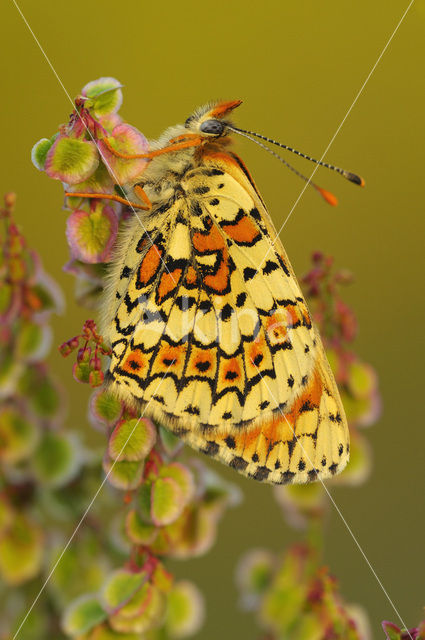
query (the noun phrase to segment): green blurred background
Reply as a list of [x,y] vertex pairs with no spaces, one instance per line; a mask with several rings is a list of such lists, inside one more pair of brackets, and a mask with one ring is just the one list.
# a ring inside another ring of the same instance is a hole
[[[334,498],[407,625],[418,622],[425,601],[424,526],[425,435],[422,413],[423,333],[423,299],[416,295],[422,282],[424,221],[423,214],[424,156],[418,139],[423,128],[424,83],[423,72],[425,6],[416,1],[327,154],[328,160],[365,176],[367,188],[362,190],[321,169],[315,180],[338,195],[341,205],[336,209],[326,206],[311,188],[305,192],[281,235],[297,274],[305,273],[313,248],[335,255],[337,265],[355,273],[355,283],[347,290],[347,300],[356,310],[360,325],[356,351],[378,371],[384,408],[380,422],[367,433],[374,451],[373,475],[363,487],[333,489]],[[216,2],[81,1],[61,2],[22,0],[20,6],[67,91],[74,97],[87,81],[106,75],[115,76],[125,85],[122,116],[150,137],[156,137],[165,127],[185,119],[193,108],[213,98],[244,99],[236,117],[238,123],[320,157],[407,6],[407,0],[308,1]],[[56,276],[68,299],[66,315],[54,320],[55,341],[59,343],[78,332],[88,313],[73,302],[74,278],[61,272],[68,255],[64,231],[66,215],[61,209],[62,187],[35,170],[30,161],[30,149],[37,139],[54,134],[58,124],[66,121],[72,106],[11,0],[2,6],[3,112],[1,192],[14,190],[18,195],[17,217],[30,244],[41,253],[47,270]],[[218,543],[205,558],[179,564],[176,571],[200,584],[207,598],[208,622],[199,638],[256,638],[250,616],[238,611],[233,567],[244,550],[262,545],[279,551],[299,536],[285,524],[268,486],[242,479],[220,466],[225,476],[240,485],[246,498],[242,506],[228,513],[219,530]],[[327,531],[326,561],[340,581],[346,600],[362,603],[368,609],[375,637],[380,638],[379,621],[397,617],[337,513],[332,509]],[[238,149],[255,177],[277,227],[284,221],[304,184],[249,141],[238,140]],[[69,423],[88,433],[85,398],[90,393],[70,380],[70,364],[54,351],[50,361],[69,391]],[[312,169],[296,159],[294,164],[307,173]]]

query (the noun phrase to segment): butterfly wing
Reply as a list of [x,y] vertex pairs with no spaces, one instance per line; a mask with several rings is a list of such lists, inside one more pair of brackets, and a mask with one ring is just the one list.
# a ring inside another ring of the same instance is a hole
[[156,208],[145,222],[146,232],[137,232],[137,220],[130,226],[110,289],[108,307],[114,315],[106,320],[113,351],[110,373],[112,387],[127,401],[138,400],[146,412],[180,436],[193,447],[228,464],[246,475],[273,483],[300,482],[330,476],[345,466],[348,458],[348,430],[340,398],[319,337],[312,323],[297,281],[265,207],[246,168],[234,154],[211,151],[205,154],[200,165],[185,175],[180,184],[181,190],[172,203]]

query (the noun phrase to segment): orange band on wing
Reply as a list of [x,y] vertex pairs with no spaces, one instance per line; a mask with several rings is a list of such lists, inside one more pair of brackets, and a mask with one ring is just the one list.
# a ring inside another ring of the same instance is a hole
[[147,252],[140,266],[138,277],[138,284],[143,286],[147,284],[156,273],[161,261],[161,253],[156,245],[152,245]]
[[245,243],[252,244],[254,240],[260,237],[260,232],[253,223],[247,216],[243,216],[236,224],[222,224],[222,228],[226,233],[230,237],[237,242],[241,243]]

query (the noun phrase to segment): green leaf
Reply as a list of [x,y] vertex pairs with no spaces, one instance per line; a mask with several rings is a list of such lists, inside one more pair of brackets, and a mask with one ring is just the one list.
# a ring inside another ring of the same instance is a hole
[[200,629],[203,623],[205,615],[204,608],[204,603],[202,595],[196,586],[188,581],[180,581],[174,585],[168,597],[168,605],[165,624],[167,631],[172,638],[184,638],[196,634]]
[[108,481],[116,488],[124,490],[129,490],[137,488],[142,481],[144,467],[144,463],[139,461],[114,461],[108,457],[104,459],[103,465],[104,471],[108,474]]
[[139,510],[141,516],[144,521],[151,523],[151,499],[152,483],[146,480],[140,487],[137,493],[138,502]]
[[51,334],[49,328],[45,326],[40,326],[39,324],[30,322],[25,322],[20,329],[18,338],[17,339],[17,354],[23,358],[32,358],[37,357],[38,360],[45,355],[50,344],[50,338]]
[[183,493],[176,481],[170,478],[159,478],[153,482],[151,498],[151,516],[154,523],[159,526],[167,525],[175,521],[181,514],[184,507],[184,498]]
[[6,534],[1,537],[0,542],[0,575],[5,582],[10,585],[19,585],[31,579],[37,575],[41,568],[43,553],[43,536],[39,527],[25,516],[20,515],[16,515]]
[[82,91],[83,96],[86,96],[91,99],[86,105],[97,116],[101,116],[117,112],[122,104],[122,86],[116,78],[108,77],[102,77],[85,85]]
[[160,470],[160,477],[165,478],[172,478],[179,486],[182,492],[184,504],[185,506],[192,498],[195,491],[195,484],[193,475],[189,468],[178,462],[174,462],[167,465],[162,466]]
[[99,162],[99,154],[96,145],[90,141],[86,141],[60,136],[54,143],[48,152],[45,163],[45,171],[51,178],[60,180],[68,184],[74,185],[88,179],[97,169]]
[[78,362],[73,365],[72,373],[74,378],[77,382],[84,383],[89,383],[90,375],[92,369],[91,365],[87,362]]
[[259,549],[255,549],[245,554],[240,561],[237,568],[236,578],[239,588],[245,593],[252,595],[259,595],[263,594],[271,582],[276,561],[272,553],[267,550]]
[[181,439],[162,426],[159,427],[159,432],[162,444],[167,454],[171,456],[175,454],[183,445],[183,443]]
[[131,541],[135,544],[148,546],[152,544],[157,536],[159,530],[154,525],[148,524],[143,521],[137,511],[131,510],[127,516],[125,526],[127,535]]
[[115,212],[112,207],[98,203],[94,208],[88,212],[83,210],[74,210],[67,220],[66,236],[74,258],[87,263],[103,263],[109,260],[110,254],[118,232],[118,220]]
[[97,420],[109,426],[115,423],[121,415],[122,411],[122,405],[120,401],[116,396],[116,395],[106,390],[96,391],[92,396],[90,404],[91,411]]
[[40,301],[41,306],[41,310],[45,311],[46,310],[55,310],[57,306],[56,300],[52,294],[47,287],[39,283],[37,283],[32,286],[32,291],[37,297]]
[[47,431],[43,436],[35,453],[33,460],[33,467],[36,476],[41,483],[51,487],[57,488],[66,485],[77,473],[80,467],[76,447],[76,443],[67,435],[52,431]]
[[60,398],[57,387],[49,377],[46,376],[41,378],[31,398],[34,410],[42,417],[51,417],[56,414],[59,407]]
[[351,392],[355,397],[362,398],[367,397],[374,389],[376,385],[376,375],[373,369],[370,365],[357,361],[353,361],[349,367],[349,380],[348,385]]
[[102,592],[102,599],[108,612],[112,612],[116,611],[127,603],[147,580],[147,574],[143,572],[134,573],[124,569],[118,569],[110,575]]
[[40,416],[44,418],[53,417],[57,412],[60,407],[60,398],[57,386],[45,371],[45,370],[35,365],[29,365],[25,370],[19,381],[19,389],[21,393],[27,396],[30,401],[33,410]]
[[62,625],[65,632],[69,635],[83,634],[102,622],[107,618],[107,614],[102,607],[97,597],[92,595],[84,595],[70,604],[64,616]]
[[45,166],[46,156],[52,145],[53,141],[45,138],[41,138],[33,147],[31,153],[31,159],[34,165],[38,170],[43,171]]
[[38,441],[39,433],[35,424],[22,415],[18,411],[11,407],[7,407],[0,412],[0,459],[10,464],[15,464],[29,457],[33,452]]
[[148,596],[141,604],[139,601],[139,593],[134,598],[135,604],[141,605],[141,609],[139,613],[135,615],[128,615],[134,613],[133,603],[129,603],[130,607],[125,607],[110,617],[110,624],[113,629],[122,632],[127,632],[131,631],[141,633],[148,631],[161,625],[165,614],[166,600],[164,594],[150,584],[148,588],[144,587],[142,595],[147,594]]
[[133,419],[119,423],[115,428],[110,437],[108,449],[110,457],[115,460],[139,461],[145,459],[151,450],[155,443],[156,437],[156,430],[151,420],[145,418],[143,419]]
[[402,636],[401,631],[398,626],[390,622],[386,621],[385,620],[382,624],[383,629],[386,634],[386,636],[387,640],[401,640]]

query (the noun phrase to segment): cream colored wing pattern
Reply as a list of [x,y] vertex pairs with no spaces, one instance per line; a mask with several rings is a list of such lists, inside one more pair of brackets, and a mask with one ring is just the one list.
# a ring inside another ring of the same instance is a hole
[[174,201],[150,213],[148,231],[142,235],[134,223],[124,239],[127,248],[110,286],[110,308],[113,316],[106,320],[113,352],[109,376],[111,387],[127,401],[140,403],[147,413],[178,434],[192,446],[221,460],[247,475],[272,482],[301,482],[333,474],[344,465],[348,456],[348,432],[340,399],[319,338],[313,326],[302,294],[280,242],[271,243],[276,232],[247,172],[239,166],[236,158],[223,153],[220,158],[210,158],[184,176]]

